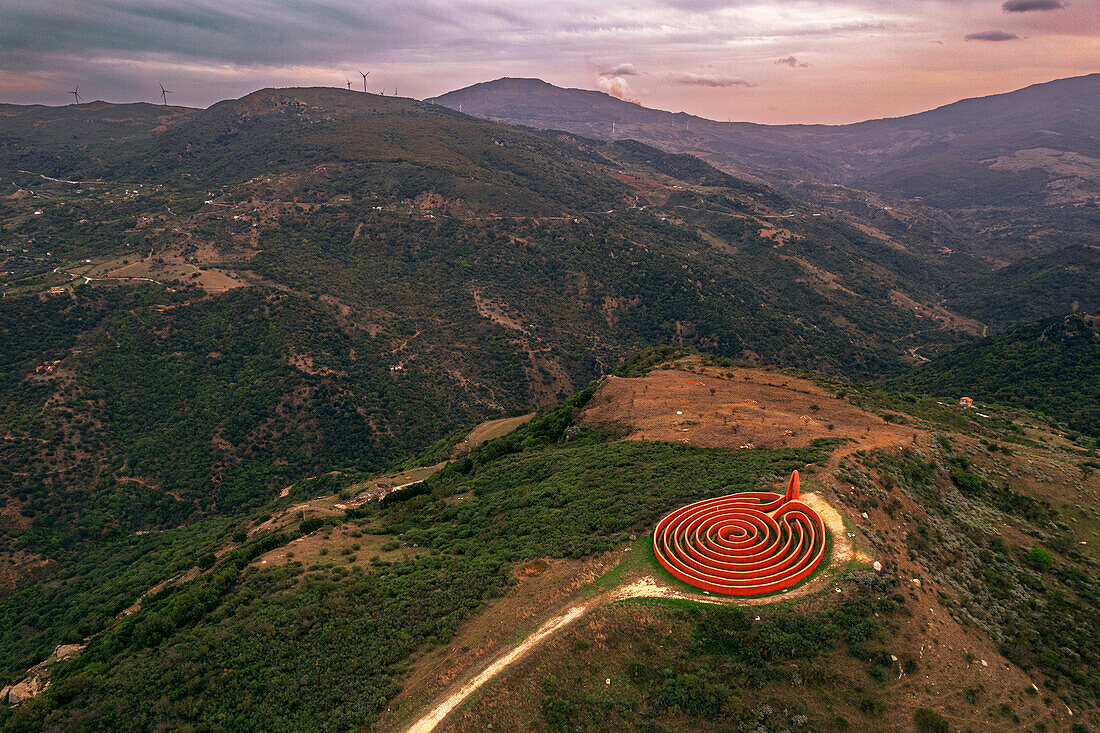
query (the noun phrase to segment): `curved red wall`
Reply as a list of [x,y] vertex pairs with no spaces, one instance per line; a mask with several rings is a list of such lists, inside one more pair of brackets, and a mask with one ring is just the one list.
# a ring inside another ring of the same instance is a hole
[[654,532],[654,550],[661,565],[676,577],[698,588],[725,595],[744,596],[775,592],[794,585],[812,573],[825,553],[825,529],[823,521],[813,509],[799,500],[799,475],[794,471],[784,495],[768,492],[748,492],[696,502],[673,511],[658,522]]

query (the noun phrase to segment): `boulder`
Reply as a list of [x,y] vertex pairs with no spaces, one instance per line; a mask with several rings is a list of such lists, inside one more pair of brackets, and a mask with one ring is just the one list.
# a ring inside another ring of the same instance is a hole
[[10,688],[8,692],[8,703],[11,705],[16,705],[26,700],[33,698],[45,689],[47,685],[40,675],[34,675],[23,680]]

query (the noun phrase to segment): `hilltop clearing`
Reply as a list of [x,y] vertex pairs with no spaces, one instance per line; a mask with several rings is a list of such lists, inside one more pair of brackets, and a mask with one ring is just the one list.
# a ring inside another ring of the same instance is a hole
[[[477,730],[559,720],[592,719],[597,704],[606,720],[630,720],[627,709],[646,710],[647,700],[658,705],[645,715],[662,715],[651,674],[625,673],[646,630],[657,624],[666,645],[673,634],[672,649],[695,648],[689,638],[676,637],[699,616],[684,614],[678,606],[622,601],[649,597],[756,608],[761,604],[780,604],[776,611],[752,611],[769,623],[810,624],[834,586],[852,592],[834,570],[867,568],[877,560],[900,587],[893,595],[908,609],[902,617],[893,612],[878,638],[888,651],[879,663],[886,672],[888,693],[859,680],[838,700],[820,689],[838,690],[850,662],[831,654],[813,704],[797,705],[772,683],[765,698],[790,721],[796,708],[822,722],[822,703],[831,715],[873,721],[877,729],[908,730],[915,711],[927,707],[959,726],[987,721],[986,712],[1018,719],[1069,721],[1074,719],[1060,702],[1029,697],[1032,682],[1042,681],[1008,660],[985,633],[1004,633],[988,617],[960,615],[957,609],[969,607],[955,577],[941,575],[935,557],[921,557],[929,521],[950,542],[938,509],[896,473],[894,456],[943,455],[941,445],[956,439],[960,451],[984,465],[982,444],[963,433],[944,433],[944,424],[895,413],[890,422],[858,408],[819,383],[778,372],[708,366],[690,358],[635,378],[610,377],[595,393],[580,421],[588,426],[616,426],[628,440],[669,440],[745,451],[743,432],[750,430],[760,446],[807,443],[815,437],[803,417],[814,412],[842,442],[825,463],[808,469],[806,482],[842,512],[831,532],[850,549],[832,553],[833,571],[783,596],[757,600],[706,596],[672,580],[653,562],[645,535],[622,552],[565,580],[558,574],[530,577],[518,567],[519,587],[461,628],[453,644],[424,658],[392,708],[392,724],[381,729],[406,729],[395,722],[434,696],[440,705],[427,708],[407,730]],[[1029,506],[1026,495],[1036,496],[1040,506],[1069,508],[1078,498],[1074,468],[1064,467],[1065,443],[1058,447],[1034,447],[1005,465],[987,464],[990,471],[1010,478],[1025,493],[1001,508],[1013,512]],[[711,730],[702,720],[720,710],[759,716],[760,706],[731,707],[719,700],[689,716],[693,728]],[[1011,518],[1002,530],[1008,549],[1023,539]],[[936,689],[959,690],[965,705],[946,705]],[[615,569],[586,589],[570,590],[610,564]],[[893,487],[885,501],[869,482],[876,475]],[[733,406],[747,404],[770,413],[766,423]],[[1090,527],[1081,536],[1097,541],[1096,513],[1086,512]],[[1048,476],[1040,485],[1023,477],[1030,470]],[[585,693],[550,681],[575,679]],[[546,597],[541,612],[531,610],[531,597]],[[1098,486],[1094,476],[1087,481],[1094,502]],[[512,604],[520,597],[528,599],[520,614]],[[1041,520],[1038,514],[1023,514],[1025,524]],[[852,555],[849,526],[860,549]],[[797,653],[790,663],[806,675]],[[551,707],[545,694],[561,696]],[[531,635],[514,647],[516,636]]]
[[697,374],[673,369],[659,369],[639,378],[608,377],[594,397],[581,422],[596,427],[612,426],[625,432],[625,439],[666,441],[732,449],[794,447],[806,447],[821,439],[836,439],[841,445],[833,454],[834,460],[852,451],[895,447],[920,441],[920,434],[857,408],[811,380],[756,369],[712,367]]

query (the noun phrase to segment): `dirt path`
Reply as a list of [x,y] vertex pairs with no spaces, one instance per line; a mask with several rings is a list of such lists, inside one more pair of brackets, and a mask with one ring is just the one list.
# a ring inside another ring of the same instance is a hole
[[425,716],[421,718],[408,728],[408,733],[429,733],[448,715],[479,688],[507,667],[550,636],[582,616],[589,608],[588,603],[572,607],[564,613],[551,619],[545,623],[534,633],[508,653],[495,661],[476,676],[464,684],[454,693],[437,705]]
[[855,557],[852,538],[848,536],[847,529],[839,512],[816,493],[811,492],[801,495],[800,499],[820,515],[833,539],[832,554],[830,558],[830,567],[838,567],[846,563]]
[[93,277],[86,275],[77,274],[72,272],[61,270],[61,268],[55,268],[53,272],[67,275],[71,278],[70,282],[82,278],[84,279],[86,284],[96,281],[121,280],[129,280],[149,282],[167,287],[165,283],[149,277],[133,276],[121,276]]
[[430,733],[450,714],[481,687],[549,638],[567,627],[587,613],[615,602],[633,598],[653,597],[686,599],[706,603],[724,603],[719,599],[708,599],[662,586],[652,577],[646,577],[631,584],[613,589],[587,602],[571,606],[568,610],[549,619],[532,634],[510,651],[499,657],[449,695],[406,729],[406,733]]
[[[499,656],[477,673],[458,684],[457,688],[405,729],[405,733],[430,733],[480,688],[548,639],[566,628],[586,614],[616,602],[638,598],[659,598],[685,600],[701,603],[720,605],[755,606],[772,604],[815,593],[831,582],[831,576],[823,574],[789,592],[758,598],[711,596],[679,589],[651,575],[647,575],[607,591],[589,600],[575,604],[544,622],[535,632],[509,651]],[[839,512],[815,493],[802,494],[802,499],[821,515],[833,538],[833,545],[828,568],[839,568],[855,557],[852,541],[849,537]]]

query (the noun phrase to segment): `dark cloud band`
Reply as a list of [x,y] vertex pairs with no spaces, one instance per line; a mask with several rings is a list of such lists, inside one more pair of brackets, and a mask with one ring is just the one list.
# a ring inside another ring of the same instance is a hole
[[996,30],[972,33],[965,36],[966,41],[981,41],[1000,42],[1020,39],[1017,34]]
[[742,78],[715,74],[697,74],[685,72],[669,74],[670,81],[678,84],[720,88],[733,87],[754,87],[759,85]]
[[785,65],[792,68],[803,67],[809,67],[810,63],[801,61],[791,54],[790,56],[778,59],[774,63],[777,65]]
[[1003,10],[1007,12],[1013,13],[1035,11],[1046,11],[1062,9],[1066,7],[1066,3],[1061,0],[1007,0],[1002,6]]
[[601,72],[601,76],[609,77],[620,76],[637,76],[639,73],[633,64],[627,63],[621,63],[617,65]]

